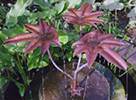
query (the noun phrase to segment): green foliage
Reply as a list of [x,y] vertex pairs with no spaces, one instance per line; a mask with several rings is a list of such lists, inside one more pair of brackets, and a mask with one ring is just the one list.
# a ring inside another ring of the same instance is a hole
[[[22,33],[26,33],[27,32],[25,28],[22,26],[18,26],[11,28],[7,29],[3,29],[1,33],[0,34],[1,37],[0,37],[2,41],[3,41],[9,37]],[[9,49],[9,51],[13,53],[18,52],[24,52],[24,49],[26,48],[24,48],[27,43],[20,43],[16,44],[11,44],[5,45],[4,44],[5,48]]]
[[[3,23],[4,18],[5,19],[8,8],[4,6],[3,5],[0,1],[0,25],[4,24]],[[0,28],[1,30],[1,25]]]
[[6,79],[2,77],[0,77],[0,83],[1,81],[0,88],[4,88],[2,87],[7,83],[7,79]]
[[[75,7],[75,6],[80,4],[82,0],[78,1],[70,0],[63,1],[65,0],[50,0],[50,2],[46,2],[43,0],[17,0],[17,2],[13,5],[8,13],[7,12],[5,27],[0,32],[0,41],[1,39],[0,53],[1,57],[0,58],[0,70],[3,74],[6,70],[12,73],[9,77],[5,76],[1,78],[2,83],[1,86],[2,88],[7,82],[11,81],[14,82],[19,89],[19,94],[23,97],[25,92],[28,88],[29,83],[33,80],[32,79],[29,74],[34,74],[36,73],[31,73],[31,70],[39,69],[45,67],[50,63],[49,58],[47,54],[44,55],[44,57],[41,57],[41,53],[40,48],[38,48],[32,52],[27,55],[27,57],[23,56],[25,48],[28,43],[21,43],[4,45],[3,47],[2,43],[3,41],[12,36],[23,33],[27,33],[29,32],[25,29],[24,24],[38,24],[38,19],[41,19],[47,21],[49,25],[50,23],[54,24],[54,26],[59,32],[60,37],[59,38],[60,43],[61,41],[62,46],[61,53],[59,48],[53,45],[51,45],[51,50],[50,50],[53,55],[54,59],[58,61],[64,59],[62,58],[69,60],[67,61],[71,61],[73,54],[73,50],[71,47],[72,43],[79,39],[79,31],[72,32],[74,30],[68,31],[64,29],[70,26],[64,27],[62,20],[64,20],[63,19],[61,15],[70,7]],[[14,75],[18,78],[13,78],[12,75]],[[21,78],[22,82],[18,82]],[[30,7],[32,7],[37,7],[34,9]],[[20,77],[18,77],[18,72]],[[57,59],[60,58],[62,59]]]
[[[30,22],[34,22],[38,19],[45,19],[47,17],[48,13],[48,11],[43,11],[41,12],[39,11],[35,13],[31,13],[28,18],[28,19],[29,24]],[[40,16],[39,17],[39,15],[40,15]]]
[[0,5],[0,13],[1,11],[0,15],[2,15],[0,17],[5,17],[6,16],[7,8],[7,7]]
[[66,44],[68,41],[68,35],[64,34],[65,33],[61,30],[60,32],[59,30],[59,40],[62,44]]
[[23,97],[26,89],[25,85],[17,81],[11,77],[6,77],[0,76],[0,81],[2,84],[1,83],[0,88],[4,88],[2,87],[9,81],[14,82],[19,89],[19,92],[22,97]]
[[16,26],[16,27],[5,29],[3,29],[1,34],[5,35],[6,37],[7,38],[21,33],[26,33],[27,32],[25,28],[22,26]]
[[18,21],[18,17],[24,14],[25,10],[25,8],[31,4],[33,0],[17,0],[16,4],[12,6],[10,10],[7,14],[6,17],[6,21],[5,25],[9,27],[14,26]]
[[18,82],[15,83],[18,88],[19,88],[19,92],[22,97],[24,96],[25,90],[25,86],[22,84]]
[[63,10],[65,6],[66,1],[62,1],[57,4],[55,4],[55,9],[58,13],[58,14],[63,11]]
[[0,59],[0,63],[3,63],[0,65],[1,67],[4,66],[13,66],[14,65],[12,61],[13,61],[13,58],[11,54],[9,54],[8,49],[4,48],[2,45],[2,41],[0,39],[0,46],[1,44],[0,49],[0,55],[1,55]]
[[[48,0],[48,2],[45,2],[45,0],[17,0],[17,2],[11,7],[10,11],[6,14],[7,8],[0,6],[0,23],[6,16],[6,21],[5,25],[0,31],[0,72],[4,73],[8,70],[11,74],[12,73],[9,77],[5,76],[6,77],[0,77],[0,88],[4,86],[8,81],[11,81],[15,83],[19,89],[20,94],[23,98],[25,92],[28,88],[29,83],[34,80],[30,77],[30,74],[36,75],[30,71],[37,69],[40,69],[49,65],[50,63],[47,53],[42,58],[41,56],[41,52],[40,48],[38,48],[32,52],[30,53],[25,57],[24,56],[25,47],[30,42],[24,43],[10,44],[6,45],[2,45],[3,41],[12,36],[23,33],[27,33],[29,32],[25,29],[24,24],[38,24],[38,20],[45,20],[48,24],[52,23],[59,33],[59,40],[61,43],[62,47],[61,49],[53,45],[52,44],[50,50],[53,55],[54,59],[59,62],[63,59],[67,59],[65,60],[71,61],[71,60],[73,56],[73,50],[71,47],[72,43],[80,39],[79,32],[79,27],[77,26],[72,26],[72,28],[70,24],[63,24],[64,20],[65,19],[61,16],[65,11],[66,13],[68,8],[80,7],[83,3],[87,2],[91,3],[91,0]],[[105,32],[109,33],[114,34],[117,36],[123,35],[121,33],[121,29],[119,29],[115,23],[111,22],[111,15],[112,13],[108,11],[103,9],[105,13],[102,18],[105,22],[104,24],[99,27],[100,29],[102,26],[102,30]],[[89,26],[83,26],[83,34],[90,31],[91,30],[93,30],[93,27]],[[20,79],[24,80],[21,82],[19,82],[19,78]],[[18,77],[17,71],[18,72],[21,77]],[[13,76],[14,75],[18,78],[14,78]],[[84,54],[83,58],[86,58]],[[126,39],[129,37],[125,36],[128,37],[124,39]]]
[[82,0],[66,0],[69,4],[68,8],[74,8],[75,6],[80,4]]
[[33,69],[42,68],[48,66],[48,63],[45,61],[41,60],[41,52],[40,48],[38,48],[34,51],[32,52],[34,53],[29,54],[28,59],[27,57],[28,62],[27,63],[28,67],[28,71],[32,70]]
[[47,3],[43,0],[34,0],[33,4],[34,2],[34,4],[39,6],[43,9],[45,10],[49,10],[49,9],[51,6],[51,4]]

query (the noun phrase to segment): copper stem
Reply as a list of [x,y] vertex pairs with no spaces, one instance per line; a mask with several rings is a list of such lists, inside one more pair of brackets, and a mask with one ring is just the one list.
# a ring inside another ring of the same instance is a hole
[[74,89],[78,88],[77,87],[77,81],[75,80],[73,81]]

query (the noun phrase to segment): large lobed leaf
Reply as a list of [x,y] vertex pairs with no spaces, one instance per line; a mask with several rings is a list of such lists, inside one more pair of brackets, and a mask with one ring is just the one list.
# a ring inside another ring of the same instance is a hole
[[46,22],[44,21],[39,21],[39,25],[33,25],[25,24],[25,28],[31,32],[32,33],[28,33],[16,35],[4,41],[3,44],[8,44],[17,43],[29,41],[31,42],[27,45],[25,52],[25,55],[30,52],[34,50],[38,47],[40,46],[42,53],[42,57],[49,48],[51,43],[56,45],[60,47],[61,47],[59,40],[58,42],[58,37],[59,37],[58,33],[55,29],[52,24],[48,26]]
[[104,13],[103,11],[93,12],[91,12],[93,8],[91,4],[85,3],[84,6],[83,4],[79,10],[72,8],[70,8],[68,9],[69,13],[66,13],[62,15],[69,20],[65,21],[65,23],[70,23],[80,26],[87,25],[91,25],[97,28],[98,27],[94,24],[97,23],[103,23],[104,21],[98,18],[96,18]]
[[77,46],[77,47],[74,52],[73,56],[76,56],[74,55],[79,54],[84,52],[86,53],[86,57],[87,61],[89,67],[91,67],[95,60],[99,52],[99,54],[100,54],[106,59],[110,62],[116,65],[120,68],[124,70],[128,69],[127,68],[127,64],[126,63],[120,55],[115,52],[112,48],[115,47],[117,47],[125,45],[125,43],[113,39],[113,35],[105,34],[101,34],[100,31],[92,31],[90,32],[85,35],[78,41],[74,43],[73,42],[72,48],[73,46]]
[[18,22],[18,16],[24,15],[22,14],[25,12],[25,8],[31,4],[33,0],[17,0],[16,4],[12,6],[9,12],[7,13],[6,18],[6,24],[9,28],[10,27],[14,25]]

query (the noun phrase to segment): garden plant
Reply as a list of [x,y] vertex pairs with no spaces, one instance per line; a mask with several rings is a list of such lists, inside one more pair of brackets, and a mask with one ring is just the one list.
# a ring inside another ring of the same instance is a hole
[[[7,25],[7,29],[5,28],[0,35],[1,39],[1,43],[0,52],[4,58],[2,60],[8,62],[2,65],[0,60],[1,65],[7,67],[7,71],[8,70],[17,76],[18,74],[14,69],[18,70],[19,74],[24,82],[17,81],[15,78],[10,78],[10,76],[5,77],[1,77],[4,81],[3,85],[9,80],[15,82],[15,83],[19,89],[20,95],[23,97],[31,82],[33,77],[34,73],[31,74],[31,70],[43,68],[44,67],[50,65],[50,61],[56,69],[62,73],[66,76],[71,79],[70,86],[67,90],[72,96],[81,96],[81,92],[85,90],[83,87],[81,87],[77,81],[77,77],[79,72],[88,67],[90,71],[93,69],[93,65],[97,58],[99,54],[110,63],[115,65],[120,69],[127,72],[128,66],[128,61],[127,63],[124,56],[124,58],[116,52],[116,47],[121,47],[126,45],[126,42],[123,41],[123,39],[118,39],[115,30],[113,35],[110,30],[114,30],[117,28],[116,26],[108,31],[104,31],[105,29],[104,24],[106,27],[105,21],[107,20],[103,16],[107,12],[103,11],[99,11],[93,10],[93,4],[84,2],[77,8],[70,8],[73,6],[66,6],[69,8],[64,8],[67,4],[65,0],[58,3],[54,3],[56,8],[50,9],[52,6],[44,1],[45,0],[35,0],[34,4],[35,4],[36,9],[40,10],[33,13],[27,10],[25,12],[25,8],[31,4],[33,0],[27,0],[26,4],[22,5],[21,11],[17,13],[19,15],[12,15],[16,13],[14,9],[22,1],[18,0],[14,7],[8,13],[6,17],[6,21],[5,26]],[[72,75],[65,71],[59,64],[59,58],[68,59],[68,63],[72,62],[72,57],[78,59],[76,67]],[[55,17],[54,12],[55,13],[54,9],[57,9],[56,13],[59,16]],[[68,29],[71,25],[72,30]],[[84,61],[83,56],[87,59]],[[25,13],[22,17],[20,16]],[[48,8],[43,8],[46,6]],[[28,10],[32,8],[27,8]],[[63,8],[60,8],[61,5]],[[115,25],[117,24],[115,21]],[[116,11],[115,14],[116,15]]]

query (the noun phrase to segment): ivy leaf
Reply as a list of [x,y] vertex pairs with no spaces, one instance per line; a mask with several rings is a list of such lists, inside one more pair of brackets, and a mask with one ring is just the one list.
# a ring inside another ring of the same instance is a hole
[[3,34],[8,37],[9,37],[22,33],[26,33],[27,32],[25,28],[22,26],[15,26],[17,27],[7,29],[3,29],[2,31],[2,35]]
[[[9,54],[8,49],[7,49],[3,47],[5,46],[0,46],[0,63],[3,65],[1,66],[5,69],[9,66],[13,66],[14,65],[13,62],[14,61],[12,56]],[[0,45],[2,45],[3,42],[2,42],[0,38]],[[7,66],[5,67],[2,66]],[[11,70],[10,69],[10,71],[11,71]]]
[[[36,19],[41,18],[39,19],[44,19],[48,14],[50,12],[46,11],[42,11],[42,12],[31,13],[29,18],[28,19],[29,23],[36,20]],[[40,15],[40,16],[39,17],[39,15]]]
[[0,38],[2,41],[6,40],[7,36],[3,34],[2,33],[0,30]]
[[57,10],[58,14],[63,11],[66,1],[63,1],[59,2],[59,3],[55,5],[55,9]]
[[68,36],[66,35],[62,35],[64,36],[59,36],[59,41],[64,44],[66,44],[68,41]]
[[[17,27],[7,29],[3,29],[1,33],[0,32],[0,37],[2,40],[3,42],[6,38],[22,33],[26,33],[27,32],[25,28],[22,26],[15,26]],[[19,52],[23,52],[25,49],[26,44],[29,44],[24,42],[23,43],[13,44],[4,45],[5,49],[6,48],[11,52],[15,52],[15,51]],[[17,46],[18,46],[18,47],[17,48]]]
[[5,25],[9,27],[8,28],[13,26],[18,22],[17,17],[9,16],[8,13],[6,17],[6,21]]
[[22,97],[24,96],[25,90],[25,86],[21,83],[17,82],[15,83],[18,88],[19,88],[19,92]]
[[96,0],[84,0],[80,3],[84,4],[86,3],[93,4],[94,4]]
[[[50,3],[56,3],[56,2],[59,2],[60,0],[50,0]],[[62,1],[62,0],[61,1]]]
[[33,69],[37,68],[37,63],[39,62],[39,58],[37,56],[36,58],[34,57],[30,58],[28,60],[27,66],[28,64],[28,71],[32,70]]
[[34,0],[34,4],[37,5],[39,5],[42,9],[46,9],[46,10],[50,8],[48,7],[52,6],[48,3],[44,1],[46,0]]
[[17,0],[16,4],[12,6],[10,10],[7,14],[6,17],[6,21],[5,25],[9,27],[14,26],[18,21],[18,16],[24,15],[22,14],[25,12],[25,8],[31,4],[33,0]]
[[[5,53],[0,50],[0,56],[1,54],[0,61],[1,63],[2,61],[3,65],[5,64],[6,65],[11,65],[11,64],[13,60],[12,56],[7,53],[8,52]],[[1,49],[1,48],[0,47],[0,49]]]
[[39,63],[38,68],[42,68],[48,66],[48,63],[44,61],[40,61],[40,65]]
[[39,58],[39,56],[41,52],[39,48],[38,48],[31,53],[29,55],[27,59],[28,63],[27,61],[28,68],[28,72],[29,71],[33,69],[37,68],[40,56]]
[[73,56],[73,52],[71,51],[67,53],[66,56],[69,62],[70,62]]
[[39,63],[39,58],[37,57],[32,57],[34,58],[29,58],[28,61],[27,66],[28,64],[28,71],[30,71],[30,70],[38,68],[38,69],[48,66],[48,63],[44,61],[40,61]]
[[79,34],[72,32],[71,30],[68,34],[69,41],[75,42],[76,41],[80,39],[80,38]]
[[28,71],[33,70],[31,69],[39,68],[40,70],[40,68],[48,66],[48,63],[45,61],[40,61],[40,55],[41,53],[40,48],[37,48],[37,49],[32,52],[34,53],[29,54],[27,61],[28,60],[27,64],[28,66]]
[[65,33],[61,30],[60,32],[59,30],[59,40],[62,44],[66,44],[69,40],[69,39],[68,35],[64,34]]
[[74,8],[75,6],[80,4],[82,0],[65,0],[68,1],[69,5],[68,4],[68,8]]
[[8,80],[2,77],[0,77],[0,81],[1,85],[0,83],[0,88],[4,88],[3,87],[8,81]]

